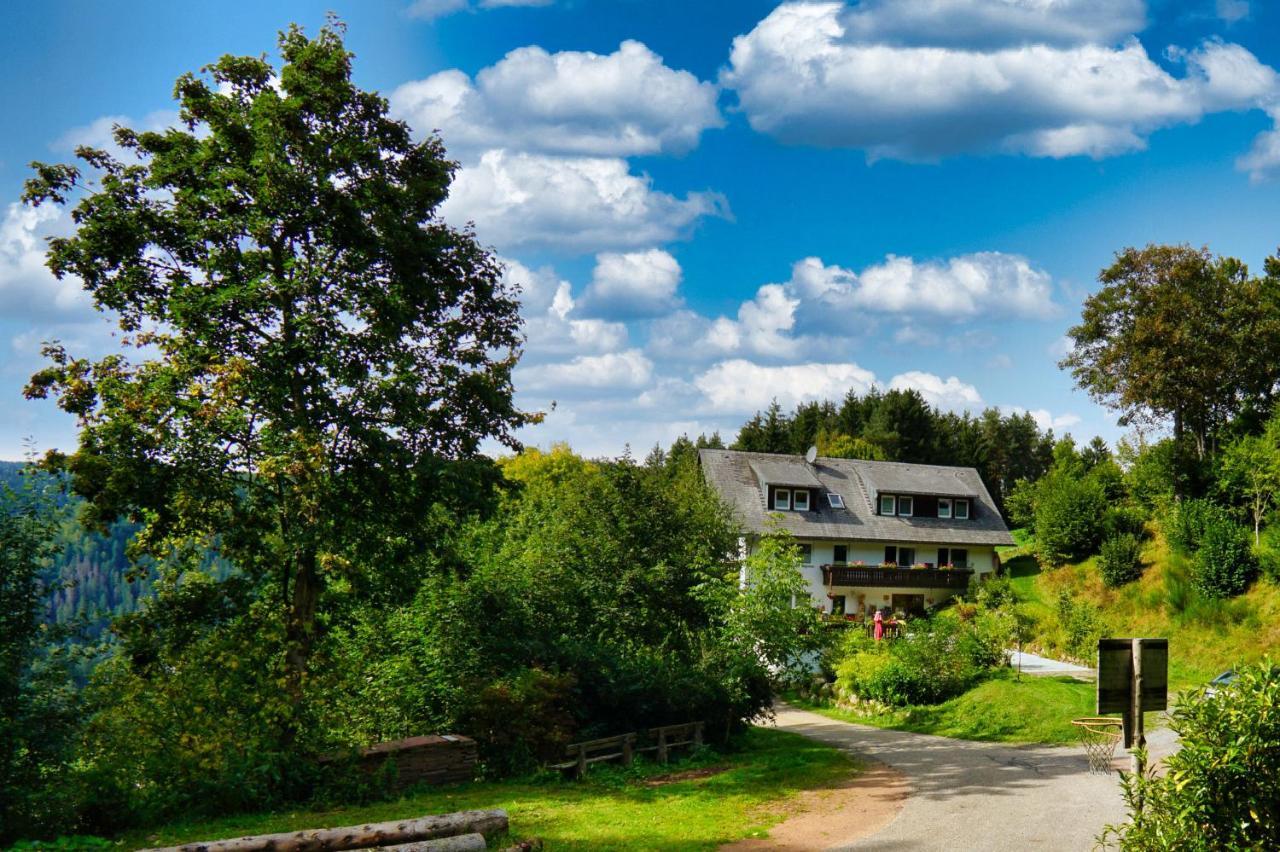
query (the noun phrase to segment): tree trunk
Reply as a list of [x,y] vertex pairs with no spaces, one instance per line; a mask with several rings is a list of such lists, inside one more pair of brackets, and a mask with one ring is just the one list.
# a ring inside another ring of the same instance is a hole
[[[336,850],[367,849],[392,845],[477,834],[490,837],[505,833],[508,829],[508,816],[505,810],[467,811],[400,821],[236,838],[236,839],[192,843],[152,850],[150,852],[329,852]],[[447,847],[464,849],[468,846]]]
[[315,632],[315,619],[320,591],[320,581],[315,550],[309,546],[299,555],[286,631],[286,676],[287,690],[291,700],[296,706],[302,700],[302,680],[307,671],[314,646]]

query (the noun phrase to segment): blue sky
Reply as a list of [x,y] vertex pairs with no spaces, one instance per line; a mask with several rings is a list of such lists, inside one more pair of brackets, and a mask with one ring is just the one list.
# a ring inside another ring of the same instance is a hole
[[444,217],[474,223],[524,289],[528,342],[516,383],[522,405],[551,413],[523,437],[535,444],[565,439],[587,454],[611,454],[717,428],[729,437],[746,416],[776,396],[784,405],[870,387],[916,387],[939,407],[1027,409],[1056,431],[1115,440],[1124,433],[1057,368],[1065,331],[1116,249],[1151,242],[1187,242],[1239,257],[1256,268],[1280,243],[1280,134],[1274,133],[1280,113],[1280,10],[1247,0],[863,0],[853,3],[666,2],[662,0],[450,0],[191,4],[81,1],[18,5],[0,35],[0,111],[6,118],[0,145],[0,458],[74,442],[74,424],[48,404],[22,401],[21,384],[40,364],[39,343],[54,337],[89,355],[112,347],[109,325],[95,315],[73,282],[54,282],[39,266],[43,238],[68,229],[65,213],[16,207],[28,161],[66,159],[77,142],[102,142],[111,122],[160,126],[171,120],[173,80],[225,53],[272,53],[276,31],[293,20],[314,31],[331,8],[346,22],[359,85],[381,91],[419,134],[438,129],[462,168]]

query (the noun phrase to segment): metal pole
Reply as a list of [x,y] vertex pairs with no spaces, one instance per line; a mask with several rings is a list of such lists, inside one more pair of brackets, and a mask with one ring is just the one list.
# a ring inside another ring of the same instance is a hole
[[1131,646],[1133,673],[1131,688],[1131,715],[1133,722],[1135,735],[1133,739],[1132,754],[1132,767],[1135,775],[1141,776],[1144,770],[1142,753],[1145,748],[1144,721],[1142,703],[1143,682],[1142,661],[1143,639],[1133,637]]

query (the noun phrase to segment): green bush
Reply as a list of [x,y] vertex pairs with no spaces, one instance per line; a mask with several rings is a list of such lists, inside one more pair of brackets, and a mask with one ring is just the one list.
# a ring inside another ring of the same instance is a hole
[[1101,486],[1092,480],[1076,478],[1065,474],[1046,476],[1038,488],[1035,510],[1035,530],[1036,544],[1040,560],[1049,565],[1058,565],[1079,559],[1091,553],[1098,544],[1102,531],[1101,519],[1106,509],[1106,500]]
[[1129,850],[1169,849],[1188,850],[1256,850],[1280,848],[1280,796],[1276,795],[1275,782],[1280,776],[1280,666],[1266,663],[1240,668],[1238,680],[1214,698],[1207,697],[1202,690],[1181,695],[1171,715],[1171,728],[1179,735],[1182,748],[1164,761],[1166,770],[1162,775],[1124,776],[1124,788],[1130,821],[1124,826],[1109,826],[1100,841]]
[[1118,587],[1138,579],[1141,575],[1142,566],[1141,559],[1141,543],[1134,534],[1125,532],[1106,539],[1102,544],[1098,564],[1100,573],[1105,585],[1112,588]]
[[1103,535],[1105,539],[1125,534],[1130,534],[1140,540],[1145,539],[1147,535],[1146,525],[1147,515],[1142,509],[1136,506],[1113,506],[1108,508],[1103,518]]
[[898,706],[939,703],[964,692],[990,670],[1005,664],[1004,652],[1008,642],[1008,626],[1000,615],[987,612],[969,620],[962,620],[945,613],[912,623],[903,638],[868,649],[859,641],[856,651],[845,658],[837,667],[837,681],[855,694]]
[[1236,596],[1244,592],[1257,575],[1259,566],[1250,549],[1250,537],[1248,531],[1228,519],[1215,517],[1206,523],[1201,536],[1200,545],[1194,557],[1194,580],[1200,592],[1208,598],[1223,598]]
[[1006,577],[991,577],[984,582],[976,582],[975,574],[975,582],[971,583],[969,596],[980,606],[992,610],[1000,609],[1013,605],[1016,601],[1016,596],[1011,581]]
[[1199,548],[1207,530],[1211,525],[1230,523],[1230,516],[1224,508],[1207,500],[1197,499],[1189,499],[1171,505],[1165,514],[1164,527],[1167,540],[1173,548],[1184,553],[1191,553]]
[[1104,627],[1099,609],[1085,600],[1078,600],[1068,591],[1064,589],[1059,594],[1056,606],[1056,615],[1062,631],[1063,645],[1062,649],[1069,655],[1078,660],[1090,661],[1096,656],[1097,640],[1103,635]]

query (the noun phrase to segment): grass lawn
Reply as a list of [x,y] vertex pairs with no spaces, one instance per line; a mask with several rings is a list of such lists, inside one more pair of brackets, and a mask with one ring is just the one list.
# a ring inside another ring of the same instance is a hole
[[[711,850],[724,843],[749,836],[762,836],[787,814],[787,800],[802,790],[825,787],[846,778],[858,768],[844,753],[794,734],[756,727],[746,733],[740,750],[724,755],[708,752],[667,768],[640,761],[631,769],[595,766],[585,781],[544,780],[477,783],[427,791],[395,802],[321,810],[245,815],[200,822],[178,823],[124,837],[127,848],[391,820],[468,809],[505,808],[510,815],[513,839],[542,838],[550,850]],[[679,774],[699,768],[716,771],[679,781]],[[664,782],[663,774],[674,774],[676,778]]]
[[972,740],[1017,743],[1063,744],[1077,742],[1077,734],[1069,720],[1094,714],[1095,686],[1066,677],[1023,677],[1018,681],[1012,671],[1001,671],[963,694],[941,704],[906,707],[881,716],[865,717],[839,709],[795,701],[797,705],[829,717],[860,724]]

